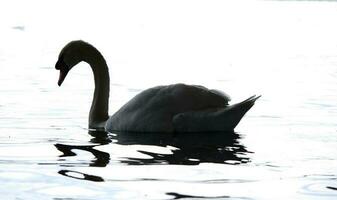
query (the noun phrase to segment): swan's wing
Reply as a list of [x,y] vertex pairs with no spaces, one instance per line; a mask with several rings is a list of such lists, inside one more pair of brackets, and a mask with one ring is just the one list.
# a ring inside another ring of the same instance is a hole
[[222,98],[226,103],[227,105],[230,100],[231,102],[231,99],[229,95],[222,91],[214,89],[209,89],[203,86],[197,85],[193,85],[191,86],[207,92],[208,93],[215,95]]

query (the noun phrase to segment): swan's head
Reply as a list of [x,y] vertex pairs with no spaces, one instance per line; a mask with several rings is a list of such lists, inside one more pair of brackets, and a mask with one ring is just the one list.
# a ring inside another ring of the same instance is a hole
[[83,60],[83,47],[87,46],[89,44],[83,41],[79,40],[77,41],[73,41],[67,44],[61,51],[59,55],[58,60],[55,66],[56,69],[60,71],[58,83],[59,87],[60,86],[66,77],[68,73],[72,68],[73,67]]

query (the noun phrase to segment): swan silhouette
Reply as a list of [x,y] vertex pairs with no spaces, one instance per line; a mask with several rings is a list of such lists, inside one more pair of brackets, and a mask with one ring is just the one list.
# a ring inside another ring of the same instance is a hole
[[89,115],[89,129],[98,130],[104,130],[108,132],[166,132],[170,133],[185,132],[216,132],[233,131],[244,115],[253,105],[260,96],[253,96],[240,103],[229,105],[230,97],[226,94],[217,90],[210,90],[202,86],[193,85],[177,84],[153,87],[142,92],[137,95],[119,109],[116,113],[109,117],[108,112],[109,90],[109,73],[107,64],[103,56],[95,47],[88,43],[80,40],[69,42],[61,51],[55,68],[60,71],[58,85],[61,86],[69,71],[77,64],[82,61],[87,62],[91,67],[94,75],[95,87],[93,99]]

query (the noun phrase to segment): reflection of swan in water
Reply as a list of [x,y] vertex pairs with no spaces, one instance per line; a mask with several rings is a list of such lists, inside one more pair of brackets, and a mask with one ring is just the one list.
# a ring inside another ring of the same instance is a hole
[[[163,164],[171,164],[194,165],[206,162],[212,163],[235,164],[239,164],[249,162],[248,152],[244,146],[238,142],[240,136],[233,132],[229,133],[215,132],[207,134],[203,133],[175,134],[160,134],[156,133],[152,134],[146,133],[121,133],[111,134],[101,131],[89,131],[89,134],[95,137],[90,142],[97,144],[95,145],[75,145],[55,144],[56,148],[64,154],[60,157],[75,156],[77,155],[71,150],[81,150],[90,152],[96,157],[87,163],[90,166],[105,167],[110,161],[110,157],[109,153],[95,149],[95,147],[105,144],[113,143],[121,145],[131,145],[135,144],[140,145],[148,145],[164,147],[174,147],[171,154],[163,154],[154,152],[141,150],[137,151],[144,154],[151,158],[134,158],[130,157],[121,159],[120,162],[132,165]],[[100,181],[104,180],[103,178],[85,174],[78,172],[83,178],[83,179],[95,181]],[[67,172],[75,173],[74,171],[62,170],[59,173],[63,175],[70,176]],[[74,163],[70,166],[77,166]],[[66,164],[62,164],[62,166],[66,166]]]
[[155,134],[150,134],[146,133],[146,137],[142,134],[124,133],[114,134],[110,137],[115,140],[117,144],[128,145],[136,144],[160,146],[165,147],[174,147],[171,154],[162,154],[141,150],[137,151],[152,157],[150,158],[143,159],[137,158],[129,158],[123,161],[124,163],[133,164],[173,164],[194,165],[205,162],[215,163],[236,164],[249,162],[249,158],[244,155],[248,152],[245,147],[238,143],[239,135],[233,132],[229,133],[217,132],[213,132],[209,133],[195,133],[171,135],[154,133]]
[[107,64],[101,53],[94,46],[82,41],[72,41],[64,47],[60,53],[55,67],[60,73],[58,84],[61,85],[70,70],[81,61],[87,62],[91,67],[94,75],[95,85],[94,95],[89,116],[89,129],[104,130],[111,132],[117,131],[130,132],[200,132],[223,131],[232,131],[237,125],[245,114],[254,104],[259,97],[253,96],[240,103],[229,105],[230,97],[223,92],[215,90],[210,90],[201,86],[178,84],[154,87],[146,90],[140,93],[128,102],[113,115],[109,117],[108,114],[109,90],[109,73]]

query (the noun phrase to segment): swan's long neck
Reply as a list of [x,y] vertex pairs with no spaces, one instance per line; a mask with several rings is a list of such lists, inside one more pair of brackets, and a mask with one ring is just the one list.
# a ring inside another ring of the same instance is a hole
[[84,51],[82,52],[84,56],[83,60],[88,63],[91,67],[94,75],[95,85],[95,89],[92,104],[90,109],[89,118],[89,128],[97,129],[104,128],[105,124],[109,117],[108,114],[109,90],[110,81],[109,78],[109,72],[108,67],[105,60],[101,54],[97,49],[90,45],[88,45],[83,49]]

